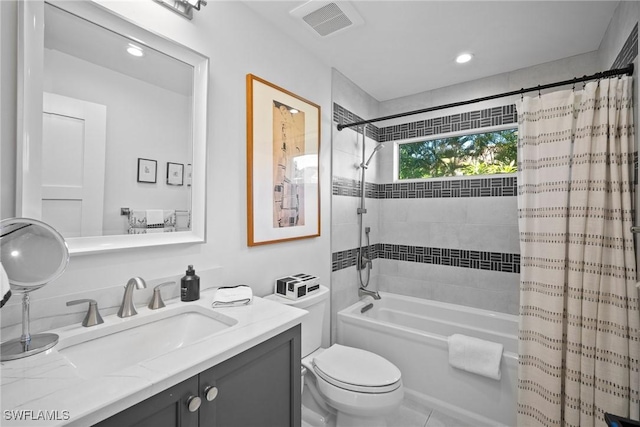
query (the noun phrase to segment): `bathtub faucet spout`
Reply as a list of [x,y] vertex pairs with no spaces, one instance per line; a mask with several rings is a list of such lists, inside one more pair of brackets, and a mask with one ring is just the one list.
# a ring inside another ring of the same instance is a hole
[[373,291],[360,287],[358,291],[358,293],[359,297],[370,296],[374,298],[374,300],[379,300],[382,298],[381,297],[377,291]]

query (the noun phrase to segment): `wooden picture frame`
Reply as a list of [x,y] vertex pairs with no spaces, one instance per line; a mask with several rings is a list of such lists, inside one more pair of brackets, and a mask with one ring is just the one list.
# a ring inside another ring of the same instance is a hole
[[157,183],[157,161],[149,159],[142,158],[138,158],[137,182],[146,183]]
[[167,168],[166,181],[167,185],[182,186],[184,182],[184,165],[180,163],[167,162]]
[[321,111],[320,106],[254,75],[248,73],[246,77],[247,93],[247,210],[248,230],[247,239],[248,247],[320,236],[320,205],[319,164]]

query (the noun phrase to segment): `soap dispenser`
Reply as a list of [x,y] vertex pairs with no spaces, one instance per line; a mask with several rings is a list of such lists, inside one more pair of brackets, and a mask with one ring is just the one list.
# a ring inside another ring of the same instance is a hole
[[186,275],[182,277],[181,282],[181,301],[194,301],[199,299],[200,289],[199,276],[196,275],[192,265],[189,265],[186,271]]

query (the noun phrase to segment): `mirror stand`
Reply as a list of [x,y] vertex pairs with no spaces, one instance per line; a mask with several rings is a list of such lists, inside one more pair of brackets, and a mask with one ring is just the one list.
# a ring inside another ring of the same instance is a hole
[[0,362],[8,361],[26,357],[43,352],[55,346],[58,341],[58,335],[50,333],[30,335],[30,293],[57,279],[64,271],[69,261],[69,253],[65,240],[54,228],[43,222],[28,218],[12,218],[0,221],[0,260],[6,272],[12,294],[16,295],[23,294],[22,301],[22,334],[20,338],[9,340],[0,344]]
[[33,335],[30,334],[30,300],[29,291],[24,291],[22,302],[22,333],[21,337],[4,342],[0,344],[0,361],[6,361],[13,360],[29,356],[48,350],[57,344],[58,340],[58,335],[50,333],[37,334]]

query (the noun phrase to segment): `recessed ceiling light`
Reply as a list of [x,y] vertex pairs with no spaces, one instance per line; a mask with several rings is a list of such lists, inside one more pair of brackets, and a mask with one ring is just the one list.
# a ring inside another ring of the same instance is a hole
[[143,52],[142,48],[139,47],[130,43],[129,44],[127,48],[127,52],[133,56],[137,57],[141,57],[144,56],[144,52]]
[[465,53],[458,55],[456,59],[456,62],[461,64],[464,63],[469,62],[473,57],[473,55],[469,53]]

